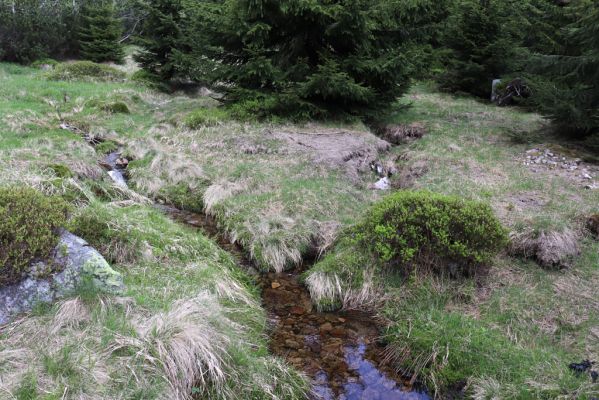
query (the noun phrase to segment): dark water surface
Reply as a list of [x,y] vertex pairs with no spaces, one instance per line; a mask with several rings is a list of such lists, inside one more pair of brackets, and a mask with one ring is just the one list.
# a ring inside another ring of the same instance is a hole
[[[378,343],[378,329],[371,316],[360,312],[338,312],[328,313],[318,312],[311,303],[309,293],[299,280],[300,270],[284,273],[269,273],[261,275],[263,305],[268,312],[271,324],[270,349],[272,353],[286,359],[290,363],[313,379],[313,398],[327,400],[427,400],[431,398],[425,391],[414,388],[391,368],[382,363],[381,353],[383,349]],[[204,215],[181,211],[174,208],[161,206],[163,210],[176,220],[200,229],[233,255],[244,267],[254,269],[239,246],[230,243],[219,232],[214,220]]]

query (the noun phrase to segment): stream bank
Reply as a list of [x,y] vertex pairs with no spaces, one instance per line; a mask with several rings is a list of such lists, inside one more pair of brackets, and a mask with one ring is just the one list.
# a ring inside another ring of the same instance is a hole
[[[254,275],[261,288],[263,307],[267,310],[269,319],[270,351],[306,374],[312,381],[312,399],[320,400],[430,400],[426,390],[414,385],[381,361],[384,347],[379,340],[379,330],[371,315],[358,311],[320,312],[313,306],[309,292],[300,279],[300,275],[309,265],[303,265],[291,271],[276,273],[272,272],[259,274],[250,260],[239,245],[231,242],[220,231],[214,218],[209,215],[180,210],[171,206],[155,205],[176,221],[199,230],[232,255],[240,267]],[[126,173],[119,163],[120,153],[116,152],[106,156],[102,163],[117,185],[126,185]]]
[[292,365],[312,379],[313,389],[313,399],[332,400],[427,400],[431,398],[424,389],[414,386],[395,371],[381,362],[381,354],[384,348],[379,342],[379,329],[369,314],[355,311],[341,312],[318,312],[312,304],[309,293],[300,280],[301,268],[288,272],[258,274],[252,263],[245,255],[241,247],[231,243],[220,233],[215,220],[208,215],[189,212],[166,206],[158,207],[177,221],[200,230],[234,256],[240,266],[254,274],[262,289],[262,302],[269,315],[270,350],[274,354],[284,358]]

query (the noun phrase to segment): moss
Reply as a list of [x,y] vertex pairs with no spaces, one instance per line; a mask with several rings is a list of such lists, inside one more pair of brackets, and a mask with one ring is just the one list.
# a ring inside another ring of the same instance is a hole
[[62,198],[51,196],[47,196],[33,189],[27,188],[5,187],[0,189],[0,285],[16,283],[22,278],[28,267],[34,260],[47,258],[59,241],[58,229],[66,224],[66,218],[69,207]]
[[194,190],[184,183],[170,186],[164,188],[159,191],[158,196],[162,199],[180,209],[196,212],[203,212],[204,208],[203,198],[199,190]]
[[119,146],[116,142],[109,140],[103,142],[96,145],[95,149],[97,153],[102,154],[107,154],[112,153],[118,150]]
[[86,80],[106,82],[115,81],[123,81],[126,76],[124,72],[109,66],[88,61],[79,61],[71,63],[62,63],[55,66],[54,70],[47,73],[46,76],[48,80],[63,80],[67,81],[78,80]]
[[222,109],[218,108],[203,108],[192,112],[186,116],[184,122],[187,127],[191,129],[197,129],[202,127],[206,127],[215,126],[220,122],[228,119],[228,115],[226,111]]
[[62,164],[53,164],[48,166],[49,170],[50,168],[58,178],[64,178],[64,179],[73,177],[74,175],[72,171],[66,166]]
[[104,111],[111,113],[116,113],[129,114],[130,112],[129,108],[127,104],[121,101],[115,101],[117,102],[106,103],[100,106],[100,108]]

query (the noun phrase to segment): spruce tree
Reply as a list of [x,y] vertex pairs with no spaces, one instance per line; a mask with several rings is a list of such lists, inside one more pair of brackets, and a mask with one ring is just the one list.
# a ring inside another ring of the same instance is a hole
[[545,115],[556,123],[561,132],[578,134],[582,136],[599,133],[599,3],[593,1],[583,3],[572,10],[578,18],[565,28],[566,35],[561,54],[534,57],[531,63],[531,69],[537,71],[537,75],[532,77],[534,94],[532,100],[538,109]]
[[119,42],[122,31],[121,23],[116,17],[114,8],[112,3],[107,2],[94,5],[85,6],[82,10],[79,32],[78,36],[80,49],[80,55],[82,58],[96,62],[101,62],[112,61],[118,63],[123,63],[124,53],[122,44]]
[[510,71],[510,62],[514,60],[516,50],[519,45],[518,41],[510,35],[508,28],[510,20],[509,13],[513,11],[514,2],[502,0],[464,0],[458,4],[449,22],[449,27],[445,37],[445,44],[450,51],[447,63],[447,71],[440,79],[441,89],[453,92],[465,92],[486,98],[490,97],[492,81]]
[[182,40],[181,28],[182,18],[182,5],[180,0],[150,0],[147,5],[147,16],[144,21],[140,36],[137,38],[136,43],[142,47],[142,51],[135,56],[135,60],[140,64],[142,68],[157,79],[164,81],[169,81],[176,75],[179,67],[174,57],[175,53],[185,44]]
[[202,24],[195,29],[193,61],[186,64],[201,72],[211,71],[207,78],[225,94],[225,101],[234,103],[237,110],[246,110],[248,114],[265,116],[273,114],[303,118],[315,118],[343,115],[371,117],[386,110],[389,105],[408,90],[412,68],[410,55],[417,54],[419,32],[416,27],[439,13],[426,14],[428,10],[446,2],[423,0],[412,2],[410,7],[402,2],[355,0],[227,0],[202,2],[193,17]]

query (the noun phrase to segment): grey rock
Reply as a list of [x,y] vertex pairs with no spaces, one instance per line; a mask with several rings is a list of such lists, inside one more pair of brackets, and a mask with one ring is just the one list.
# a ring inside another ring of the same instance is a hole
[[[33,265],[27,278],[16,284],[0,288],[0,325],[7,322],[16,314],[30,310],[36,303],[48,303],[65,296],[74,291],[82,281],[84,277],[89,277],[96,288],[106,293],[117,294],[123,293],[124,287],[122,276],[111,268],[104,258],[84,240],[66,231],[62,231],[58,246],[54,250],[50,260],[46,263],[37,263]],[[47,271],[49,264],[58,265],[63,268],[61,272],[42,279],[43,271]]]

